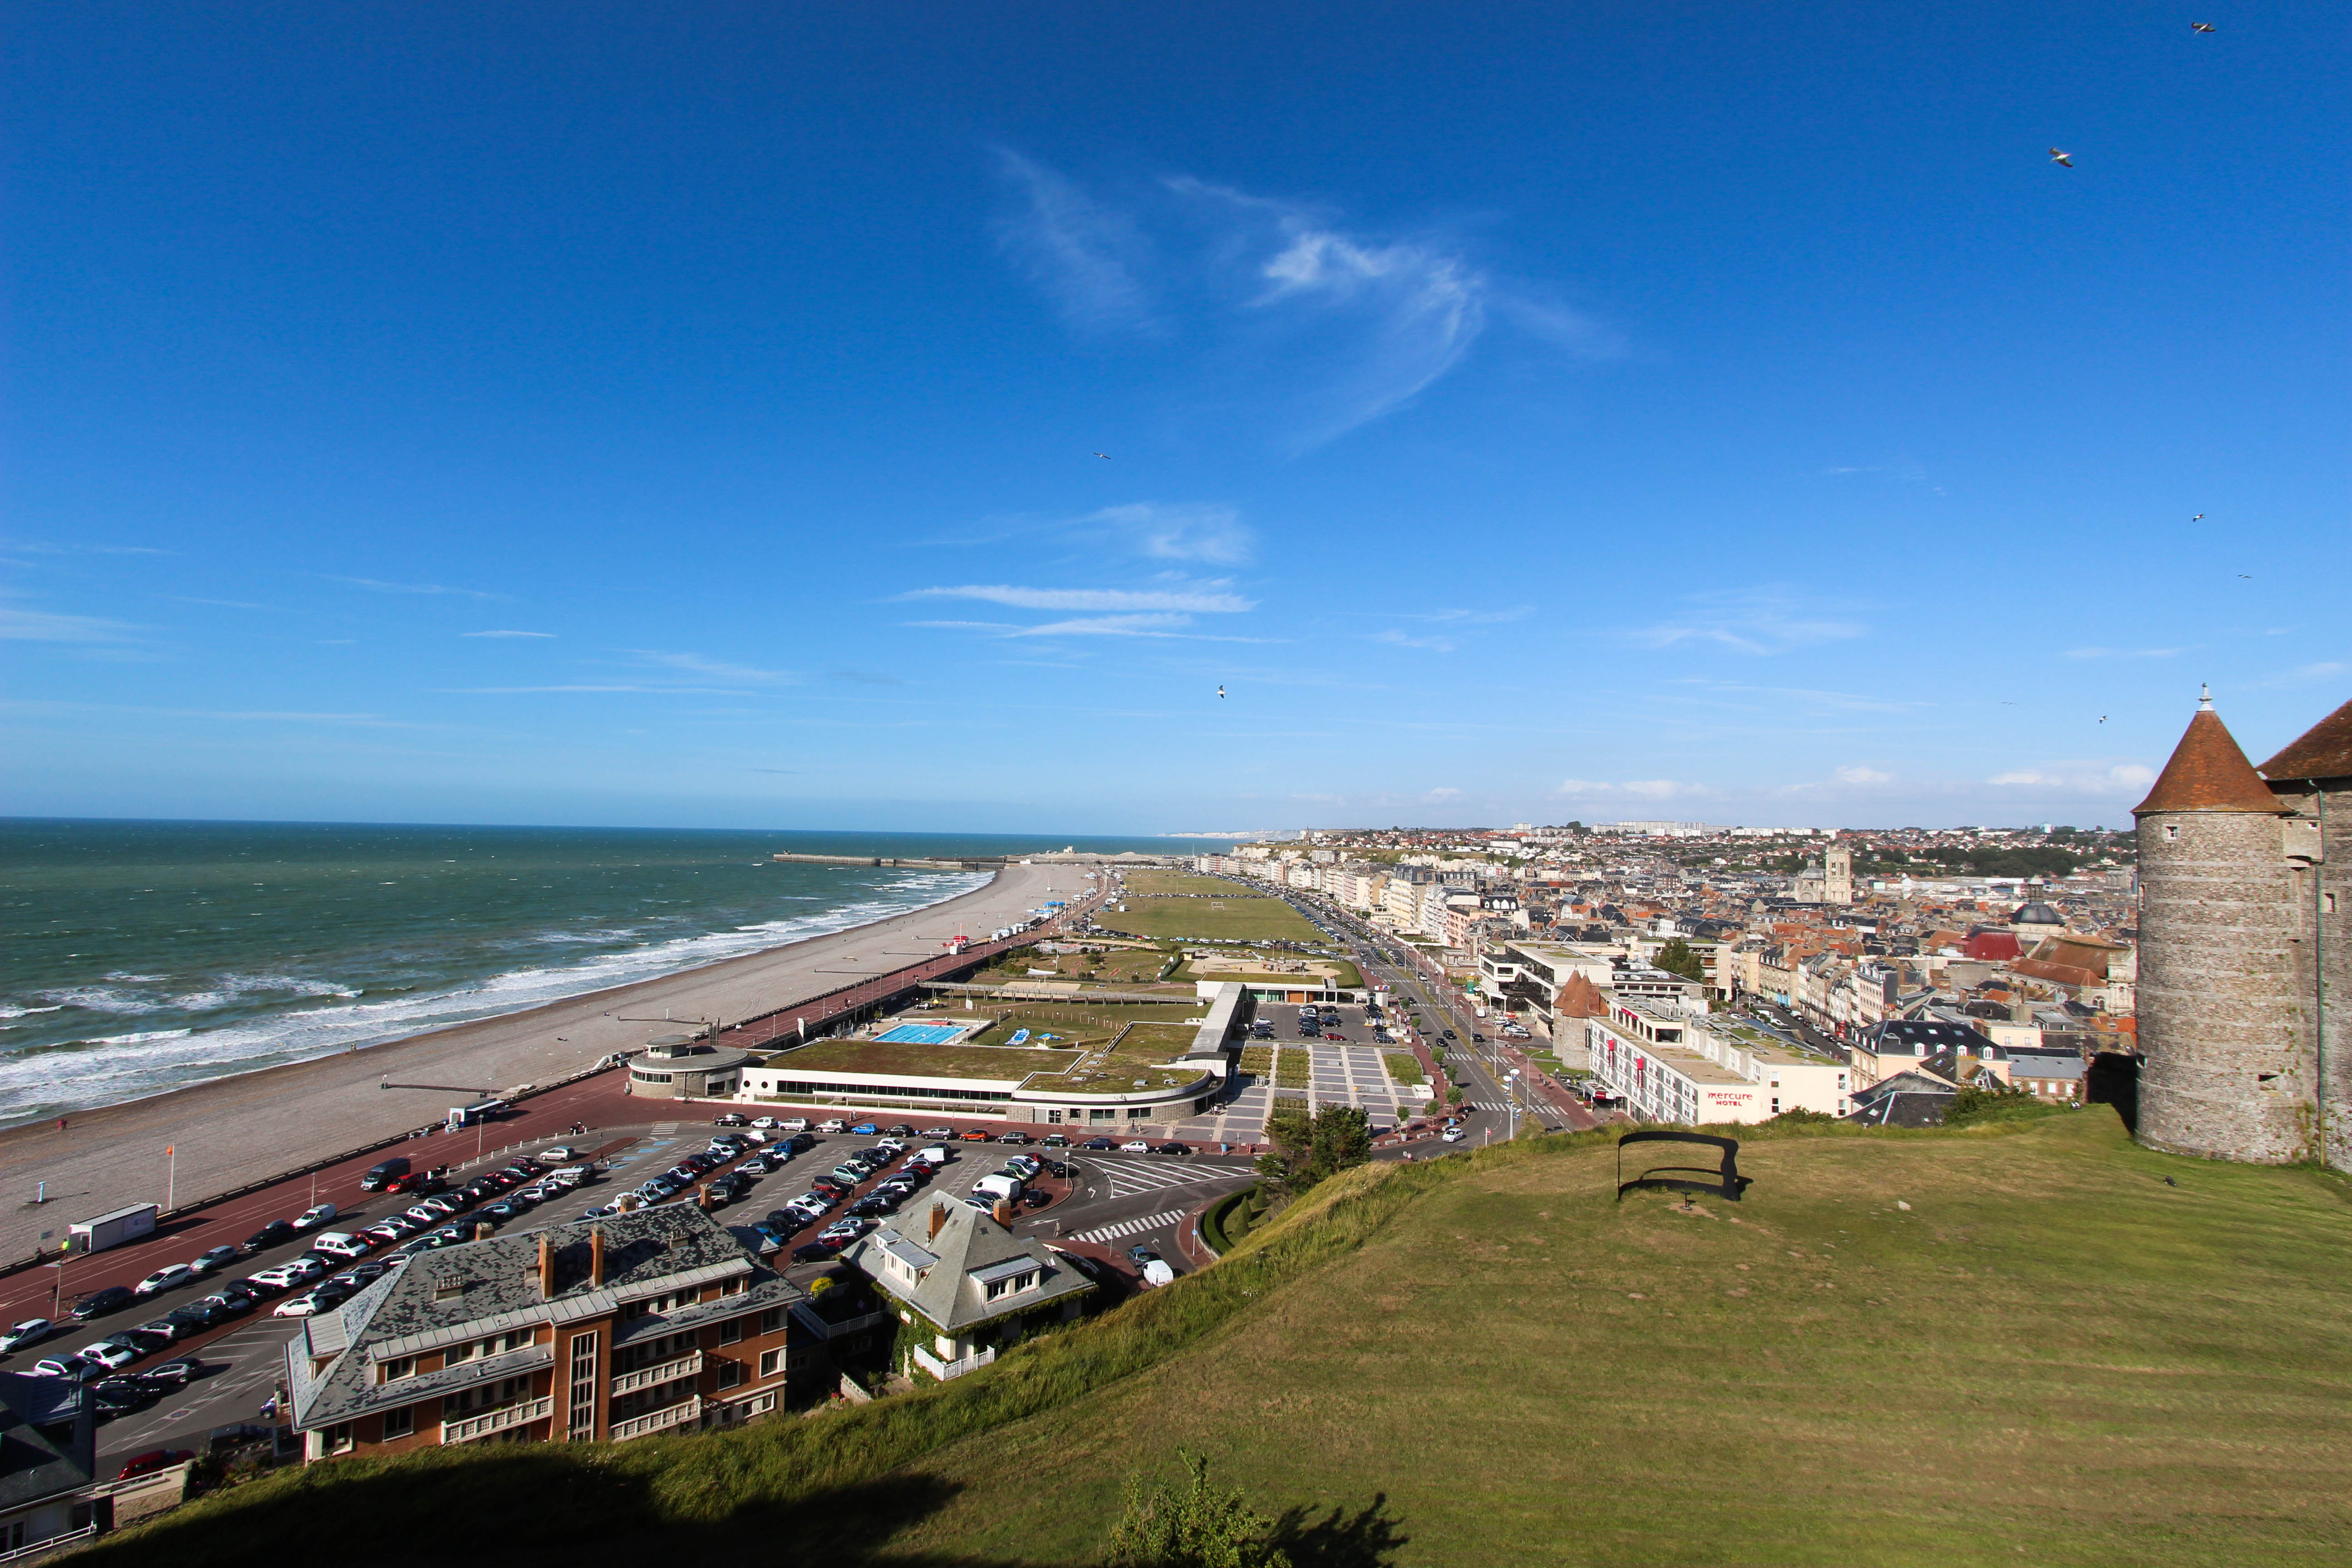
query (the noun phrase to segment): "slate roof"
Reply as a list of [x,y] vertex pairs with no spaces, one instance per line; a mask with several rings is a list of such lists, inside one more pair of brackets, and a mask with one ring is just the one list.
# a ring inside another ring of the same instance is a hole
[[[286,1350],[297,1426],[309,1427],[506,1376],[549,1363],[552,1349],[544,1343],[379,1386],[373,1369],[379,1360],[423,1353],[540,1324],[573,1322],[619,1313],[628,1303],[737,1277],[745,1279],[746,1290],[712,1303],[682,1306],[636,1318],[617,1328],[614,1342],[673,1332],[765,1307],[788,1307],[807,1300],[805,1291],[765,1268],[728,1229],[689,1204],[646,1208],[594,1221],[543,1226],[415,1255],[332,1312],[308,1319]],[[556,1290],[551,1299],[540,1295],[539,1250],[542,1236],[554,1244]],[[601,1228],[605,1237],[605,1272],[602,1285],[591,1284],[592,1235]]]
[[[899,1299],[947,1333],[957,1334],[997,1318],[1031,1310],[1043,1302],[1086,1294],[1096,1287],[1037,1240],[1016,1237],[984,1212],[963,1203],[941,1199],[908,1210],[849,1247],[842,1257],[890,1295]],[[1014,1264],[1035,1267],[1040,1278],[1036,1288],[988,1301],[983,1283],[992,1276],[1023,1271]],[[918,1270],[912,1282],[891,1271],[883,1260],[885,1254],[896,1256]],[[929,1234],[930,1217],[935,1208],[946,1214],[938,1234]]]
[[94,1423],[87,1390],[72,1380],[0,1371],[0,1512],[13,1511],[85,1487],[93,1479]]
[[2227,811],[2279,814],[2283,808],[2208,702],[2195,712],[2180,742],[2148,795],[2134,810],[2136,816],[2152,813]]
[[2260,766],[2259,773],[2270,780],[2305,780],[2352,776],[2352,701],[2347,701]]
[[1928,1127],[1939,1125],[1957,1093],[1956,1087],[1922,1073],[1906,1070],[1856,1092],[1853,1097],[1856,1109],[1845,1119],[1874,1126]]

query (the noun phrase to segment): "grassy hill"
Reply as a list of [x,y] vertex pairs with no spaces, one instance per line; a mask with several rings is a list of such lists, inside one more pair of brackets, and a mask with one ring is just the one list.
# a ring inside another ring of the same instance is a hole
[[1265,1511],[1286,1513],[1298,1563],[2323,1563],[2352,1552],[2352,1191],[2316,1172],[2208,1165],[2136,1149],[2103,1109],[2006,1127],[1917,1134],[1828,1129],[1750,1139],[1741,1166],[1757,1179],[1743,1205],[1613,1194],[1605,1140],[1536,1139],[1466,1159],[1355,1172],[1326,1186],[1215,1267],[945,1388],[852,1412],[716,1436],[620,1446],[446,1451],[407,1463],[344,1462],[230,1493],[96,1550],[100,1559],[244,1563],[373,1542],[453,1557],[651,1546],[775,1551],[793,1562],[1079,1564],[1094,1559],[1131,1472],[1173,1473],[1180,1447],[1203,1452]]

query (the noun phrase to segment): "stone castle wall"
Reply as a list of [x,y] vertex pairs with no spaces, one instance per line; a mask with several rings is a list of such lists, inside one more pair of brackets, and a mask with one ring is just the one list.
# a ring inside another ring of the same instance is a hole
[[2290,1163],[2315,1156],[2315,1089],[2306,1020],[2310,987],[2302,970],[2310,932],[2294,908],[2298,882],[2283,856],[2280,817],[2252,811],[2153,812],[2141,817],[2137,832],[2142,897],[2138,994],[2139,1040],[2146,1059],[2139,1091],[2139,1140],[2171,1152],[2256,1163]]

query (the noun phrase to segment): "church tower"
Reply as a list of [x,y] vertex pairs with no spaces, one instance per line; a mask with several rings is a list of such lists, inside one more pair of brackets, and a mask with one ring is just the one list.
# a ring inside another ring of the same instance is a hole
[[1843,846],[1833,846],[1826,851],[1824,858],[1824,883],[1822,901],[1830,905],[1850,905],[1853,902],[1853,854],[1851,848]]
[[2288,810],[2251,764],[2215,711],[2208,693],[2148,796],[2135,809],[2140,879],[2138,1027],[2143,1056],[2137,1133],[2141,1142],[2170,1152],[2257,1163],[2291,1163],[2315,1155],[2315,1086],[2312,1054],[2304,1043],[2304,1004],[2295,951],[2301,930],[2281,824]]

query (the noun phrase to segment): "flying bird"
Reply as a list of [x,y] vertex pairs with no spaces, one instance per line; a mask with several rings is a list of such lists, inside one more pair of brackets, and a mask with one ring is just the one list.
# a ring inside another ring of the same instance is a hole
[[2108,716],[2101,715],[2098,721],[2099,723],[2104,723],[2107,721]]
[[1221,700],[1226,698],[1226,691],[1221,683],[1217,690],[1217,695]]
[[2192,30],[2202,33],[2213,33],[2216,29],[2212,24],[2201,22],[2191,22]]
[[1109,460],[1109,455],[1097,451],[1092,454],[1104,460]]
[[2206,514],[2200,513],[2193,516],[2191,520],[2192,522],[2204,520]]
[[2074,164],[2070,154],[2055,147],[2051,147],[2050,152],[2052,161],[2055,163],[2071,168]]
[[2241,573],[2237,574],[2240,578],[2246,580],[2252,580],[2252,574]]

